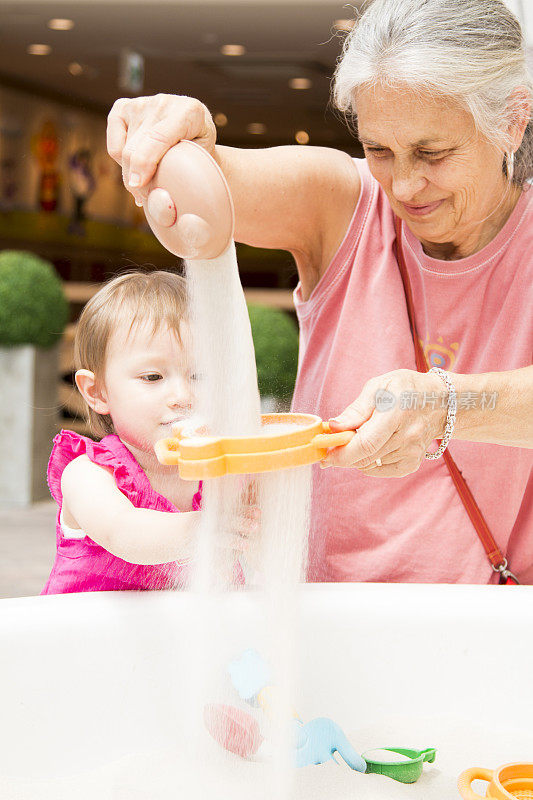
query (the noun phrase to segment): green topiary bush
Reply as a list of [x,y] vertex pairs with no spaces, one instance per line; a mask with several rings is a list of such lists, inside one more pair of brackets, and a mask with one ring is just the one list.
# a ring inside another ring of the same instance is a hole
[[68,319],[69,307],[63,289],[61,281],[52,264],[29,252],[10,250],[0,252],[0,346],[7,346],[29,344],[44,348],[52,346],[62,334]]
[[272,396],[285,401],[290,399],[293,393],[298,361],[298,328],[291,316],[280,310],[258,305],[249,305],[248,308],[256,356],[259,389],[262,396]]

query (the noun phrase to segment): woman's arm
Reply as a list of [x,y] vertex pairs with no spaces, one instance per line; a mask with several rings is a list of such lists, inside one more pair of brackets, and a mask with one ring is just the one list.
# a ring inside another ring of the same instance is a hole
[[453,438],[476,442],[484,442],[526,448],[533,448],[533,365],[515,370],[468,375],[451,374],[456,387],[458,406]]
[[326,269],[344,237],[358,200],[361,186],[359,174],[350,156],[343,152],[328,148],[290,145],[263,149],[238,149],[217,145],[215,156],[227,179],[234,200],[236,221],[235,240],[255,247],[287,250],[294,256],[302,286],[304,298],[308,297]]
[[[402,477],[418,470],[433,440],[442,437],[446,419],[447,390],[441,378],[431,372],[423,373],[412,370],[399,369],[368,380],[358,397],[329,424],[333,431],[356,430],[356,434],[348,445],[333,449],[321,466],[355,467],[366,474],[378,477]],[[458,406],[453,438],[476,442],[482,442],[533,449],[533,365],[511,371],[476,374],[450,374],[456,388]]]
[[63,473],[61,483],[63,495],[63,511],[68,514],[67,525],[72,520],[92,539],[114,555],[134,564],[152,565],[188,559],[192,553],[200,512],[171,513],[137,508],[120,492],[110,471],[91,462],[87,456],[80,456],[68,464]]
[[[193,98],[159,94],[152,97],[122,98],[116,101],[108,117],[107,143],[109,153],[121,166],[126,187],[139,200],[146,198],[146,185],[153,175],[159,162],[168,149],[183,139],[194,140],[216,158],[227,179],[234,200],[236,216],[235,240],[257,247],[283,249],[292,253],[296,261],[305,297],[311,292],[340,244],[352,215],[360,193],[360,178],[350,156],[334,149],[293,145],[263,149],[241,149],[215,145],[216,129],[206,105]],[[132,175],[139,176],[135,186],[129,182]]]

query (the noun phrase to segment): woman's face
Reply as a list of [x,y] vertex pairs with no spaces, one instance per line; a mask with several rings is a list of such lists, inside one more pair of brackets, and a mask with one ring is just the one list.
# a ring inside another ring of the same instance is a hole
[[483,231],[497,222],[488,218],[498,207],[506,193],[507,182],[502,170],[502,155],[495,146],[480,136],[469,113],[449,99],[421,94],[408,89],[388,89],[376,87],[359,89],[356,98],[359,134],[371,172],[384,189],[394,211],[423,243],[444,245],[450,243],[466,254],[470,248],[475,250]]

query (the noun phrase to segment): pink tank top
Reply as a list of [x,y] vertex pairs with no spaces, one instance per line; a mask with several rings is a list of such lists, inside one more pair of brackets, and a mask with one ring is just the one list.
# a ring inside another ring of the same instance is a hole
[[[56,436],[48,467],[48,483],[51,493],[58,505],[56,525],[56,558],[49,578],[41,594],[52,594],[93,591],[171,589],[184,585],[187,575],[187,564],[174,562],[153,566],[131,564],[111,554],[87,536],[81,539],[69,539],[63,535],[60,519],[62,505],[61,478],[63,471],[68,463],[84,453],[93,463],[112,469],[117,487],[136,507],[168,512],[179,512],[172,503],[152,488],[146,475],[134,457],[115,434],[109,435],[98,442],[64,429]],[[198,491],[193,500],[193,510],[199,510],[202,491]]]
[[[497,581],[443,460],[423,461],[417,472],[399,479],[368,477],[354,469],[314,469],[309,575],[311,581],[358,581],[488,583]],[[395,239],[393,214],[385,194],[371,175],[365,160],[355,160],[362,182],[360,199],[344,239],[327,270],[307,301],[303,302],[300,285],[295,291],[295,303],[300,325],[300,365],[293,403],[294,410],[316,414],[326,419],[339,413],[359,395],[367,379],[400,368],[417,369],[402,282],[393,248]],[[473,256],[455,261],[441,261],[425,256],[421,244],[404,224],[403,246],[413,292],[417,326],[430,364],[463,374],[510,370],[531,365],[533,352],[533,191],[525,191],[506,224],[491,243]],[[533,583],[533,450],[451,439],[449,448],[511,567],[524,583]],[[495,397],[464,397],[463,402],[485,402],[488,414]]]

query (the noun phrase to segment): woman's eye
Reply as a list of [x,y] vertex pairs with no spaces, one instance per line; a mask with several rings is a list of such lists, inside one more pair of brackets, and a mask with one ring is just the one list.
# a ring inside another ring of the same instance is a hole
[[419,155],[424,158],[432,160],[438,160],[444,157],[445,153],[444,151],[419,151]]
[[162,377],[161,375],[157,373],[150,373],[141,376],[141,380],[142,380],[146,382],[154,382],[159,380],[163,378]]
[[385,148],[374,148],[368,147],[367,146],[366,151],[378,157],[386,155],[390,152]]

